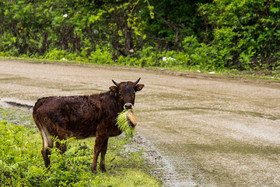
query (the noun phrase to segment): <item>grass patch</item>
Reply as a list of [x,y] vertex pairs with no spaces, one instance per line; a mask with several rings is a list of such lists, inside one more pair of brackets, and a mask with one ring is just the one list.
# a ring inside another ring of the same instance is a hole
[[20,125],[20,127],[23,123],[25,127],[35,127],[35,125],[33,121],[33,119],[31,115],[31,111],[29,110],[19,110],[12,108],[1,108],[0,106],[0,121],[5,121],[9,123]]
[[0,121],[0,184],[4,186],[158,186],[162,185],[159,181],[149,175],[150,166],[145,163],[141,152],[130,152],[125,150],[124,147],[130,141],[123,137],[110,138],[109,143],[108,152],[106,156],[106,161],[107,173],[98,172],[96,175],[92,174],[90,168],[93,156],[94,138],[90,138],[83,140],[75,140],[72,138],[66,141],[68,149],[62,156],[56,148],[52,148],[51,165],[47,170],[44,166],[43,159],[40,152],[42,147],[42,141],[37,129],[7,123],[6,121]]

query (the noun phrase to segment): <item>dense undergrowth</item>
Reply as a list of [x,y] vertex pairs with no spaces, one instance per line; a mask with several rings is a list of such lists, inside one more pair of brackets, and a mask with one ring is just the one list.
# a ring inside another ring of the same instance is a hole
[[217,0],[213,1],[205,0],[194,1],[164,0],[159,2],[155,0],[101,1],[92,1],[86,0],[76,1],[57,0],[53,1],[13,0],[8,1],[0,0],[0,56],[26,57],[40,59],[79,61],[100,64],[115,64],[129,66],[170,68],[182,70],[221,71],[248,71],[253,72],[258,71],[279,78],[280,70],[280,33],[279,0],[272,1],[262,0]]
[[71,139],[62,142],[68,144],[68,149],[64,154],[60,154],[56,148],[52,148],[51,165],[47,170],[44,166],[43,161],[40,151],[42,146],[42,141],[37,129],[28,125],[28,127],[11,124],[4,120],[0,122],[0,182],[1,186],[160,186],[160,182],[149,175],[150,166],[146,164],[142,157],[141,152],[133,152],[125,151],[125,146],[130,141],[123,137],[111,138],[109,144],[108,152],[106,156],[107,173],[98,172],[97,174],[92,174],[90,169],[93,155],[94,139],[90,138],[85,140],[77,140]]

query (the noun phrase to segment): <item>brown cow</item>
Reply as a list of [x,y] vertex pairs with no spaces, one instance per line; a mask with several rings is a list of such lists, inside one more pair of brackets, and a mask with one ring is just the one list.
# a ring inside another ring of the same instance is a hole
[[[135,92],[142,90],[144,86],[143,84],[138,84],[140,78],[135,82],[122,82],[118,84],[114,81],[115,86],[111,86],[107,92],[103,93],[84,96],[47,97],[39,99],[35,104],[33,111],[33,116],[35,123],[39,130],[43,141],[43,147],[41,152],[44,159],[45,165],[47,168],[50,164],[50,151],[48,148],[53,148],[53,143],[50,136],[56,136],[60,140],[65,140],[71,137],[76,137],[77,139],[81,139],[89,137],[96,137],[94,149],[94,156],[91,168],[93,173],[96,173],[97,161],[100,152],[101,154],[100,167],[101,171],[105,172],[105,155],[107,151],[108,139],[110,137],[117,136],[122,133],[116,125],[116,116],[124,109],[132,109],[135,99]],[[60,149],[63,154],[66,150],[66,146],[60,146],[57,142],[56,146]]]

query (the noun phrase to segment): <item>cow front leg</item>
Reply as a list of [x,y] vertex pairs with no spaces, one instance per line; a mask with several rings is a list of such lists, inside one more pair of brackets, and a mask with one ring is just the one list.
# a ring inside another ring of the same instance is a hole
[[103,144],[101,150],[101,155],[100,164],[100,168],[102,172],[106,172],[105,165],[105,156],[107,151],[108,141],[108,137]]
[[99,136],[97,135],[96,137],[94,149],[94,153],[93,162],[91,168],[93,173],[97,173],[97,163],[98,157],[102,149],[102,147],[106,139],[108,140],[109,139],[103,136]]

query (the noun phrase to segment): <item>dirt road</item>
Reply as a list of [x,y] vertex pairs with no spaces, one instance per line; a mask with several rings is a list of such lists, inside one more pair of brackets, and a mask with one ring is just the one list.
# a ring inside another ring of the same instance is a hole
[[141,83],[145,84],[145,88],[136,96],[135,114],[138,121],[137,131],[150,141],[163,157],[170,162],[176,171],[180,174],[177,178],[177,186],[189,186],[193,185],[206,186],[280,186],[280,83],[261,82],[253,81],[235,80],[192,74],[184,76],[169,75],[165,73],[138,69],[133,70],[114,67],[105,67],[85,65],[30,63],[16,61],[0,60],[0,98],[15,98],[34,102],[40,97],[54,95],[66,95],[89,94],[107,90],[112,85],[111,78],[116,81],[135,80],[142,76]]

